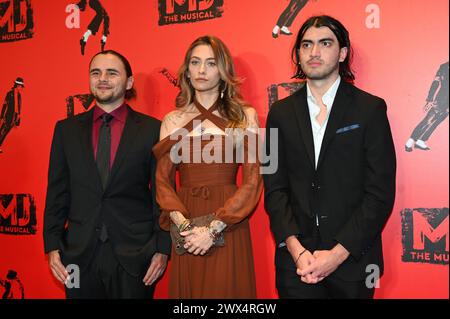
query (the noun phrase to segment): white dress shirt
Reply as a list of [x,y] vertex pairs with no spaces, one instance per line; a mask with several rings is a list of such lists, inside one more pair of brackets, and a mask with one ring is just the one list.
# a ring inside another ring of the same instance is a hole
[[309,110],[314,144],[315,160],[315,166],[317,169],[317,165],[322,143],[329,117],[332,107],[341,79],[340,75],[330,88],[329,88],[322,98],[322,103],[326,106],[327,112],[326,118],[322,126],[317,122],[316,117],[320,111],[320,107],[317,103],[310,89],[308,84],[306,84],[307,88],[307,102]]

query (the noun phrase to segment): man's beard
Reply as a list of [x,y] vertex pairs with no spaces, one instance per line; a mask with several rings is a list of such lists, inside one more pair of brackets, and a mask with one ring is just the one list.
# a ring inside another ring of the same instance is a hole
[[125,91],[116,93],[112,92],[110,94],[101,96],[97,93],[95,91],[90,93],[94,94],[93,95],[96,101],[103,104],[110,104],[115,102],[125,95]]

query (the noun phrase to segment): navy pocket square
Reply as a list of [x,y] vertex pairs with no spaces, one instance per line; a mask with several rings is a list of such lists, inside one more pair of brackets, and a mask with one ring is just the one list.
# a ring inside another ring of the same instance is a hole
[[360,126],[359,124],[356,124],[348,126],[338,129],[336,132],[336,134],[344,133],[345,132],[359,128]]

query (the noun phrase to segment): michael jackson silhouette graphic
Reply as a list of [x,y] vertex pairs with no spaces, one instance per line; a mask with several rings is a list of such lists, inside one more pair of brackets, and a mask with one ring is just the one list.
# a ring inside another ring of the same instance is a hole
[[[91,35],[95,35],[99,30],[102,23],[103,23],[103,33],[102,37],[100,41],[101,47],[101,51],[103,51],[109,34],[109,28],[110,20],[108,15],[106,11],[100,2],[100,0],[89,0],[89,6],[91,8],[96,12],[96,14],[88,26],[88,29],[80,40],[81,54],[84,55],[85,49],[88,39]],[[88,0],[82,0],[76,5],[79,7],[80,11],[85,11],[87,3]]]
[[280,34],[285,35],[292,35],[292,33],[289,29],[298,14],[301,10],[306,4],[310,0],[290,0],[290,2],[286,9],[282,12],[275,26],[272,31],[272,37],[277,38]]
[[24,287],[22,283],[18,277],[17,276],[17,272],[13,270],[9,270],[7,274],[6,279],[0,279],[0,286],[4,286],[4,290],[1,294],[1,299],[24,299]]
[[[84,112],[89,109],[89,108],[93,103],[95,99],[93,95],[91,94],[78,94],[73,96],[69,96],[66,100],[67,112],[67,116],[68,118],[73,116],[79,113]],[[77,100],[81,103],[82,107],[81,110],[75,110],[75,100]]]
[[449,115],[449,61],[441,65],[430,88],[424,109],[427,113],[423,120],[419,123],[413,131],[410,137],[406,142],[405,149],[408,152],[412,152],[413,148],[426,151],[430,150],[429,146],[426,143],[439,124],[443,122]]
[[13,86],[11,89],[6,95],[0,115],[0,153],[3,152],[1,148],[4,141],[6,137],[12,128],[20,125],[20,119],[21,107],[22,101],[21,92],[24,87],[24,82],[22,78],[18,77],[15,81]]

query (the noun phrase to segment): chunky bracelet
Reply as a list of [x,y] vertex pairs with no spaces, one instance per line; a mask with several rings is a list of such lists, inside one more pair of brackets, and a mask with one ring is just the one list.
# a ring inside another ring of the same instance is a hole
[[296,265],[298,261],[302,254],[306,252],[308,250],[306,249],[305,249],[301,252],[300,252],[295,262]]
[[219,237],[221,233],[210,227],[208,227],[209,234],[213,241],[214,244]]
[[184,231],[189,229],[191,225],[191,221],[189,219],[185,219],[182,224],[178,227],[180,233]]

